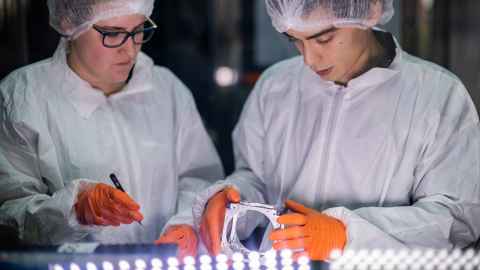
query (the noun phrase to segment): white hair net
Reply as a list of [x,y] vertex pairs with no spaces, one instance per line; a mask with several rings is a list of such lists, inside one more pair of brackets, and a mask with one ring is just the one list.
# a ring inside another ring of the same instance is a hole
[[152,14],[154,0],[47,0],[50,16],[50,25],[58,32],[69,39],[74,39],[90,28],[94,24],[98,21],[115,17],[133,14],[142,14],[148,17]]
[[350,26],[364,28],[370,28],[378,24],[385,24],[394,16],[393,0],[265,0],[268,14],[270,15],[273,25],[278,32],[285,32],[291,29],[298,31],[306,31],[315,30],[331,26],[340,27]]

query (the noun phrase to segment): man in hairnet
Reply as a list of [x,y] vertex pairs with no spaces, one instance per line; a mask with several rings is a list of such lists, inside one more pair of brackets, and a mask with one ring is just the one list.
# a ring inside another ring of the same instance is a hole
[[[220,252],[220,237],[227,203],[244,200],[287,207],[290,211],[277,219],[286,227],[267,234],[275,249],[289,248],[297,251],[295,257],[306,255],[315,260],[325,260],[333,250],[359,249],[443,248],[466,247],[480,236],[480,136],[477,112],[465,88],[457,77],[441,67],[412,56],[402,50],[391,34],[373,27],[387,22],[393,15],[393,0],[291,0],[266,0],[268,12],[277,31],[286,35],[297,47],[302,56],[280,62],[264,72],[250,96],[233,134],[237,170],[223,182],[212,186],[197,197],[193,208],[203,242],[212,254]],[[245,236],[252,230],[251,226],[243,228]]]
[[[191,205],[195,192],[208,186],[209,182],[223,178],[223,169],[215,149],[204,128],[189,90],[168,70],[154,65],[151,59],[140,51],[143,43],[150,40],[157,25],[149,18],[153,8],[154,0],[88,0],[83,1],[49,0],[50,23],[63,37],[53,57],[15,71],[0,83],[0,223],[17,229],[20,240],[30,244],[59,244],[69,241],[97,241],[103,243],[152,243],[165,231],[157,243],[178,243],[181,255],[195,255],[196,241],[182,242],[183,238],[196,239],[192,226]],[[116,189],[108,178],[113,172],[126,192]]]

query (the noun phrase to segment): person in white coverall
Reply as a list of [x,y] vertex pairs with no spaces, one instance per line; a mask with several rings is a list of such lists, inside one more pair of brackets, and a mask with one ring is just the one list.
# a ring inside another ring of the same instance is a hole
[[[247,101],[233,135],[237,170],[224,181],[208,188],[196,198],[193,211],[202,240],[211,254],[220,253],[220,238],[226,204],[243,200],[280,206],[285,205],[291,211],[277,220],[287,227],[267,234],[275,249],[289,248],[298,250],[295,257],[306,255],[315,260],[327,260],[332,250],[361,249],[446,248],[466,247],[480,236],[480,136],[478,114],[464,85],[450,72],[434,64],[410,55],[403,50],[390,34],[373,27],[387,22],[394,14],[392,0],[294,0],[290,1],[266,0],[268,12],[277,31],[283,33],[296,45],[302,56],[279,62],[264,72]],[[248,226],[242,234],[249,235],[253,226]]]
[[[14,228],[23,243],[45,245],[81,241],[94,241],[111,244],[134,243],[154,243],[163,230],[167,231],[156,243],[178,243],[181,255],[194,255],[197,241],[181,242],[185,235],[195,238],[191,213],[191,205],[196,191],[206,188],[210,182],[223,178],[223,169],[216,151],[205,130],[190,92],[169,70],[154,65],[151,59],[140,51],[142,44],[149,40],[156,26],[149,18],[153,8],[154,0],[95,0],[83,1],[49,0],[50,23],[63,37],[53,57],[17,70],[5,78],[0,85],[0,224]],[[110,173],[116,174],[126,193],[116,190],[109,178]],[[135,222],[141,220],[143,227]]]

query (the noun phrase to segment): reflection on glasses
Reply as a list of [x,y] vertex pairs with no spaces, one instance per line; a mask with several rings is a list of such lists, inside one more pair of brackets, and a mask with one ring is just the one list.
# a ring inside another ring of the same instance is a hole
[[134,44],[139,45],[143,44],[149,41],[152,37],[154,33],[157,26],[150,18],[147,18],[147,21],[144,22],[144,24],[138,27],[131,32],[124,30],[110,30],[102,29],[102,27],[93,24],[93,28],[102,35],[102,41],[104,46],[108,48],[116,48],[121,46],[127,41],[129,37],[132,37]]

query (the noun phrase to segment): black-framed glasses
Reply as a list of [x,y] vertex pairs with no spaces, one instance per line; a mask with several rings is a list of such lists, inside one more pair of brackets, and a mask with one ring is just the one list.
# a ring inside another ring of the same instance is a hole
[[102,35],[102,41],[104,46],[108,48],[116,48],[121,46],[127,41],[129,37],[132,37],[134,44],[138,45],[143,44],[147,42],[152,38],[154,33],[157,26],[148,16],[144,24],[138,27],[131,32],[124,30],[111,30],[103,29],[99,26],[93,24],[93,28]]

